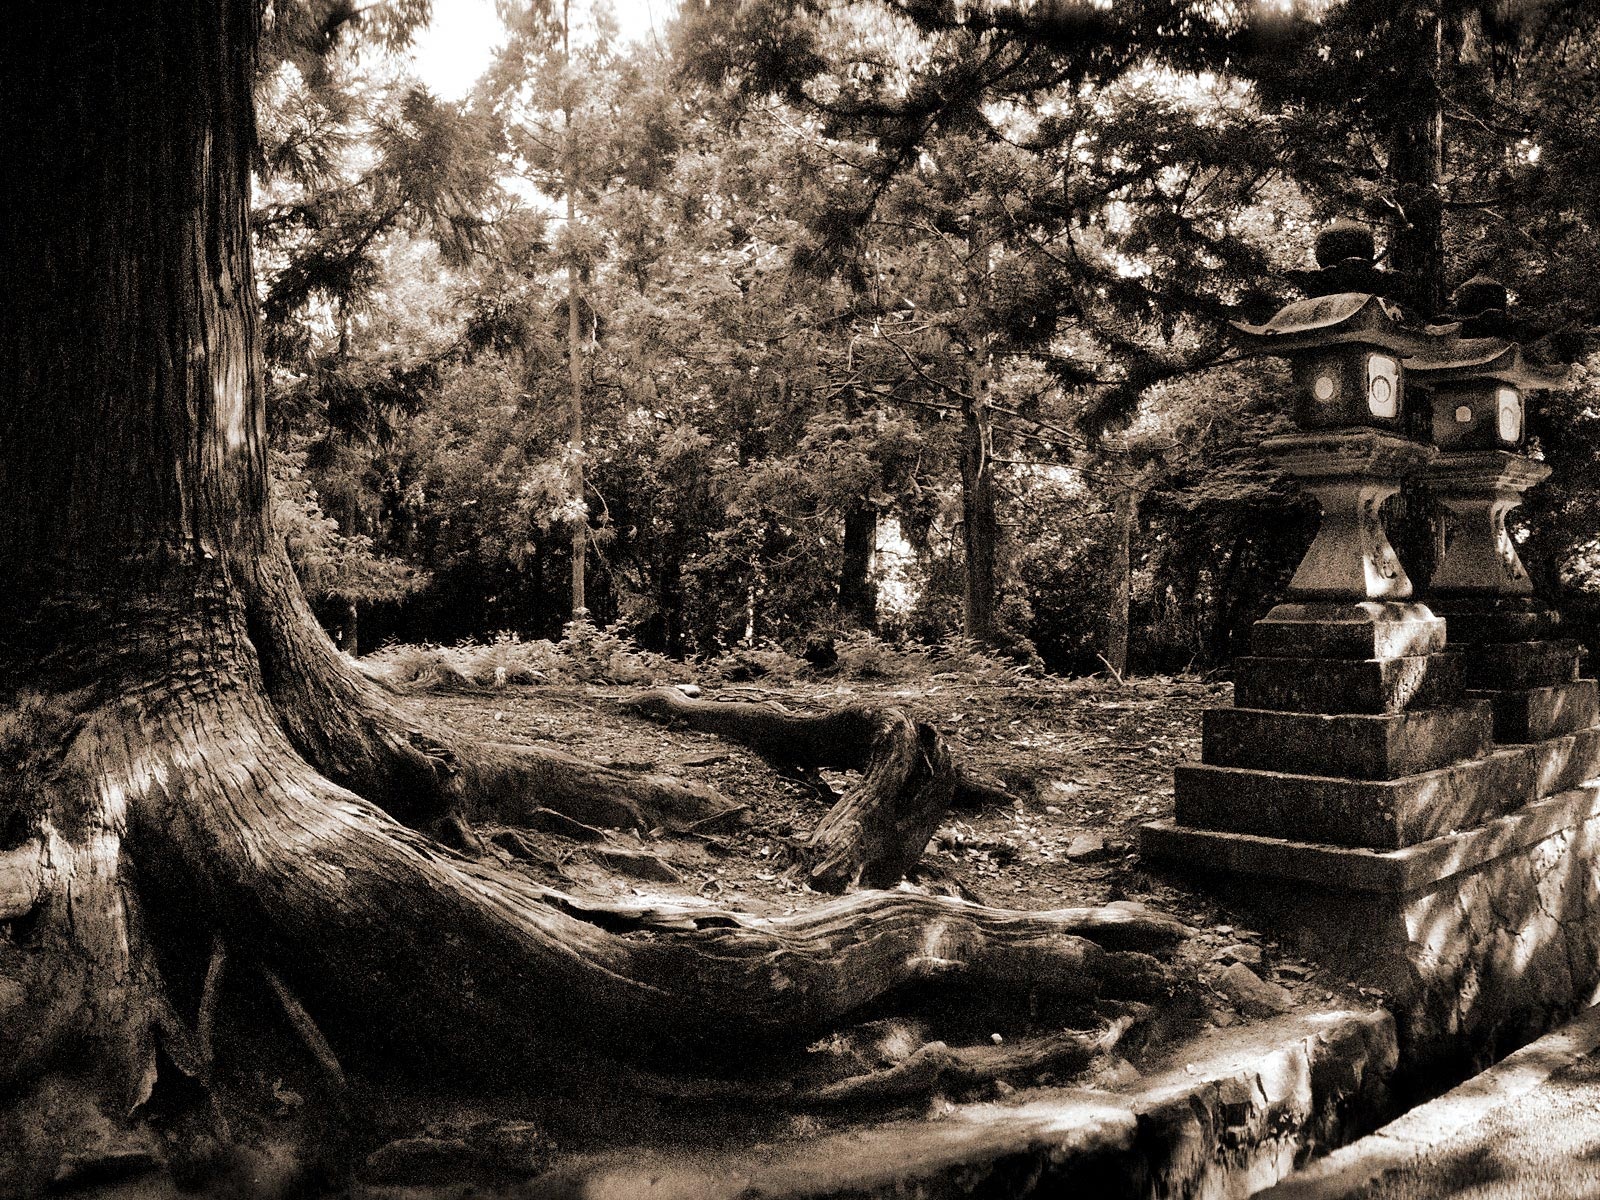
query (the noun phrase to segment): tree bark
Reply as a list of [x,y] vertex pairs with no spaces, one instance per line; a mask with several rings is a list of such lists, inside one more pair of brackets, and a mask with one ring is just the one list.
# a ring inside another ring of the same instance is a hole
[[878,511],[871,504],[860,503],[847,510],[844,517],[842,555],[839,586],[839,607],[841,614],[868,630],[876,628],[876,591],[871,576],[878,526]]

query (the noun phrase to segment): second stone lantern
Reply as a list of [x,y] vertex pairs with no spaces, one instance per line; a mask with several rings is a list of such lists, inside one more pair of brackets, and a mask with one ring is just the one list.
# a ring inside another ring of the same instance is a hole
[[1481,276],[1462,286],[1455,299],[1462,320],[1444,330],[1407,363],[1414,378],[1426,384],[1432,396],[1432,437],[1441,452],[1423,475],[1443,511],[1442,537],[1428,595],[1435,612],[1447,618],[1451,643],[1467,649],[1467,682],[1474,695],[1493,701],[1497,742],[1533,742],[1592,725],[1598,714],[1595,681],[1578,679],[1581,650],[1576,641],[1559,637],[1560,615],[1538,600],[1506,521],[1527,490],[1547,477],[1551,468],[1526,454],[1526,397],[1564,384],[1567,371],[1532,361],[1514,339],[1506,288]]

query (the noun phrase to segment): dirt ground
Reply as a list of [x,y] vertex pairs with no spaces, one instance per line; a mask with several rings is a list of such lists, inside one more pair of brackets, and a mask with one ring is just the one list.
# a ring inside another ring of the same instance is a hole
[[[1339,977],[1325,976],[1197,893],[1142,870],[1137,850],[1139,825],[1172,814],[1174,765],[1199,756],[1201,711],[1230,703],[1231,685],[1192,677],[1062,681],[1046,679],[999,685],[936,676],[918,684],[858,682],[705,686],[704,698],[774,701],[801,712],[857,703],[897,705],[940,729],[958,762],[1004,784],[1014,799],[973,811],[953,811],[934,837],[913,885],[1010,908],[1045,909],[1133,900],[1170,913],[1195,927],[1197,936],[1182,950],[1203,983],[1210,1021],[1223,1026],[1250,1019],[1218,983],[1227,967],[1240,962],[1302,1004],[1359,1000]],[[473,736],[546,745],[611,765],[666,774],[713,787],[749,809],[745,824],[705,837],[613,833],[611,845],[591,845],[553,833],[523,834],[537,855],[515,858],[497,846],[493,851],[547,885],[600,896],[691,895],[721,907],[756,913],[785,913],[822,899],[800,882],[784,860],[785,842],[808,833],[832,801],[811,783],[781,776],[755,754],[713,736],[624,714],[618,704],[639,689],[602,686],[511,685],[488,690],[440,689],[413,697],[425,711]],[[845,786],[843,775],[823,775],[836,792]]]

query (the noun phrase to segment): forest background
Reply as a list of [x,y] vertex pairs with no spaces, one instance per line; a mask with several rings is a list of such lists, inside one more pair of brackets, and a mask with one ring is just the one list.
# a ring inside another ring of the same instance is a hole
[[[1248,22],[1193,25],[1184,4],[1069,4],[1047,22],[1031,6],[914,0],[694,0],[647,40],[625,41],[606,2],[506,3],[490,68],[460,102],[431,95],[375,37],[285,57],[259,82],[262,155],[254,218],[266,322],[273,481],[279,529],[321,618],[352,653],[392,642],[617,637],[659,654],[727,659],[746,671],[906,641],[993,648],[1039,670],[1176,671],[1222,666],[1282,587],[1314,529],[1315,513],[1257,454],[1261,439],[1285,429],[1278,369],[1228,345],[1227,319],[1260,319],[1293,296],[1317,229],[1337,216],[1372,224],[1390,265],[1420,273],[1437,298],[1481,271],[1506,281],[1549,355],[1577,362],[1573,387],[1534,410],[1529,424],[1556,475],[1518,514],[1523,560],[1593,642],[1600,610],[1600,412],[1590,402],[1600,290],[1593,262],[1600,213],[1600,61],[1590,5],[1522,3],[1259,5]],[[1402,495],[1394,514],[1414,577],[1428,573],[1428,514],[1422,498]],[[1438,113],[1434,161],[1417,163],[1414,113]]]

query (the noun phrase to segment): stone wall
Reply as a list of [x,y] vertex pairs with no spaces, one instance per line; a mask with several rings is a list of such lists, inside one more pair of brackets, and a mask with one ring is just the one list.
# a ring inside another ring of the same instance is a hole
[[[1206,884],[1310,956],[1341,967],[1368,986],[1382,989],[1394,1014],[1407,1067],[1453,1069],[1486,1065],[1600,997],[1600,787],[1591,785],[1549,798],[1488,826],[1395,853],[1315,847],[1268,838],[1230,839],[1230,860],[1202,859],[1227,874],[1208,874]],[[1185,847],[1194,856],[1195,832],[1183,830]]]

